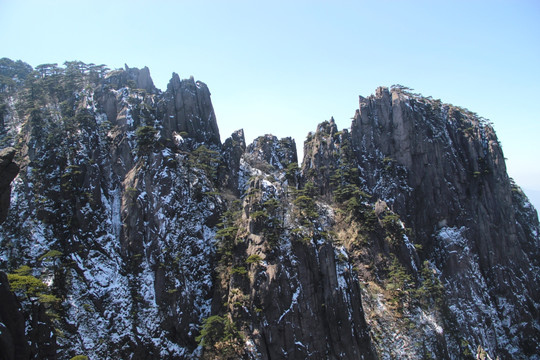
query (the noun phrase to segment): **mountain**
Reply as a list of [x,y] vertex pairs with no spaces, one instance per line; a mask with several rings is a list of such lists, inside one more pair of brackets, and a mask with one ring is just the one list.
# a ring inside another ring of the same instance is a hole
[[66,62],[63,67],[48,63],[34,68],[5,58],[0,60],[0,186],[2,223],[0,233],[1,359],[307,359],[455,359],[492,358],[539,359],[540,327],[540,228],[535,208],[507,174],[502,150],[490,123],[470,111],[416,94],[401,86],[381,87],[370,98],[361,97],[350,128],[339,130],[333,118],[322,123],[307,136],[300,167],[294,139],[263,135],[247,145],[241,129],[222,142],[207,85],[173,74],[165,92],[154,87],[148,68],[108,69],[103,65]]

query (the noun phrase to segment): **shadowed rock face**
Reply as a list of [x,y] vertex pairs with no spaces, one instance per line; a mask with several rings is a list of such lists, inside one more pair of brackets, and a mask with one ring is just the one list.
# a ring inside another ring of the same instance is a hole
[[20,309],[20,305],[15,296],[10,290],[6,273],[0,272],[0,349],[2,354],[0,358],[4,360],[24,360],[29,359],[30,353],[30,348],[27,342],[27,338],[25,334],[25,319]]
[[[7,360],[28,359],[30,352],[25,333],[25,323],[23,315],[20,309],[20,305],[15,296],[10,290],[7,277],[4,272],[0,272],[0,346],[1,358]],[[14,148],[7,148],[0,151],[0,224],[6,219],[10,203],[11,187],[11,182],[18,175],[19,167],[12,161],[16,152]]]
[[[448,227],[465,226],[468,230],[467,236],[474,244],[481,267],[490,278],[507,292],[513,288],[500,270],[500,265],[513,267],[517,264],[523,265],[537,261],[523,250],[517,237],[516,212],[512,199],[513,186],[507,174],[502,150],[492,127],[473,113],[422,98],[415,98],[396,90],[391,93],[385,88],[378,88],[375,96],[360,101],[360,107],[351,126],[351,133],[360,166],[365,169],[364,178],[378,196],[384,195],[376,189],[378,179],[367,175],[380,167],[381,156],[406,170],[406,185],[410,188],[407,192],[385,194],[386,199],[394,197],[393,206],[399,213],[404,215],[417,230],[417,235],[422,244],[431,248],[433,231],[444,226]],[[538,238],[529,238],[527,242],[538,243]],[[537,220],[531,223],[533,228],[538,226]]]
[[11,188],[11,183],[17,175],[19,171],[19,168],[17,164],[12,161],[16,153],[15,149],[10,147],[0,150],[0,224],[6,219],[8,212],[10,202]]
[[[181,358],[196,351],[199,325],[208,314],[212,284],[215,226],[222,208],[222,199],[206,194],[215,190],[221,145],[208,89],[204,84],[188,80],[171,79],[171,92],[161,92],[154,88],[147,69],[126,68],[109,72],[99,79],[80,74],[88,83],[84,95],[70,97],[75,93],[82,94],[67,73],[60,76],[57,92],[37,97],[33,120],[20,128],[19,142],[23,167],[21,183],[15,186],[17,214],[11,214],[1,228],[2,256],[14,248],[16,252],[30,244],[33,249],[11,263],[11,255],[2,258],[2,264],[9,273],[21,265],[29,265],[41,274],[40,279],[52,279],[51,288],[59,298],[77,298],[76,304],[65,301],[61,320],[55,320],[55,326],[62,329],[64,337],[51,340],[67,350],[59,358],[66,359],[82,354],[97,358]],[[32,353],[48,354],[50,349],[44,308],[29,306],[25,302],[24,307]],[[16,126],[27,122],[10,106],[6,106],[7,124]],[[25,101],[16,90],[25,89],[22,83],[9,94],[15,103]],[[41,260],[51,249],[63,254],[53,261]],[[2,166],[10,170],[13,153],[2,156]],[[31,219],[36,219],[46,232],[32,232]],[[59,109],[59,121],[46,110],[49,105]],[[151,128],[147,134],[139,135],[137,129]],[[147,334],[141,336],[132,331],[137,328]],[[203,144],[206,151],[194,154]],[[119,336],[111,336],[110,325]]]

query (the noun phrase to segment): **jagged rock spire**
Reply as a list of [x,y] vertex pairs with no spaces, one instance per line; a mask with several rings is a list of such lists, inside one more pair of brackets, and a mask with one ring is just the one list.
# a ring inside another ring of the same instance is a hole
[[163,122],[163,129],[165,137],[169,137],[173,132],[184,133],[198,142],[210,144],[220,144],[220,138],[219,131],[213,107],[211,102],[209,89],[204,83],[199,81],[195,82],[193,78],[181,80],[178,74],[174,73],[167,87],[166,96],[167,102],[166,115]]

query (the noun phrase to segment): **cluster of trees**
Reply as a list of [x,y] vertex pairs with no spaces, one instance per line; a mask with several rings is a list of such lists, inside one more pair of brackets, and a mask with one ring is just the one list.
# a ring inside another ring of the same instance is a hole
[[241,332],[238,330],[236,325],[229,316],[214,315],[207,318],[203,321],[200,334],[195,340],[204,348],[205,352],[202,358],[209,359],[217,358],[224,359],[235,359],[240,358],[244,350],[244,338]]
[[318,193],[318,190],[315,185],[311,182],[307,182],[303,187],[297,190],[293,191],[294,198],[293,203],[297,208],[299,217],[301,224],[308,227],[311,226],[313,220],[315,220],[318,216],[316,204],[315,197]]
[[[60,319],[60,315],[62,311],[61,306],[61,298],[57,296],[59,289],[54,289],[45,283],[42,279],[43,274],[36,276],[34,275],[41,273],[27,265],[22,265],[7,275],[10,288],[20,301],[27,304],[32,309],[42,305],[45,309],[47,314],[51,320],[56,321]],[[50,250],[37,259],[44,268],[49,269],[45,272],[51,272],[55,273],[61,265],[61,260],[63,253],[57,250]]]
[[444,288],[436,273],[428,261],[424,261],[420,274],[419,280],[417,283],[399,261],[397,257],[392,254],[390,264],[387,269],[386,289],[389,293],[391,302],[395,304],[399,310],[403,310],[403,306],[412,303],[420,305],[425,308],[434,306],[440,309],[444,301]]

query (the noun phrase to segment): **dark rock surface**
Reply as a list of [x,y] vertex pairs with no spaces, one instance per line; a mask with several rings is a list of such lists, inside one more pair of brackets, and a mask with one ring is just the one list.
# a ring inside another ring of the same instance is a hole
[[5,220],[7,216],[10,203],[11,187],[11,183],[17,175],[19,171],[18,165],[13,161],[16,151],[13,147],[10,147],[0,150],[0,224]]
[[4,272],[0,272],[0,359],[5,360],[25,360],[30,359],[30,349],[25,332],[25,320],[19,303],[15,296],[10,290],[7,277]]

